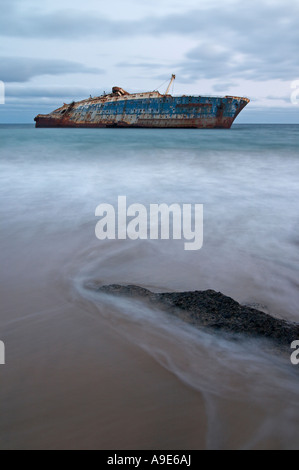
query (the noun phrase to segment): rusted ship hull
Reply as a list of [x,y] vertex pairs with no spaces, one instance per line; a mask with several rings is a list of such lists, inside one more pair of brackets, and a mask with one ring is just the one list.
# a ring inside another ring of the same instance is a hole
[[118,128],[192,128],[196,129],[205,128],[223,128],[228,129],[232,126],[234,119],[230,118],[220,119],[204,119],[204,118],[185,120],[187,119],[163,119],[141,120],[137,123],[131,124],[125,121],[111,122],[74,122],[73,120],[65,119],[60,121],[42,116],[36,120],[36,128]]
[[39,115],[35,118],[36,127],[47,128],[157,128],[230,128],[238,115],[249,102],[247,98],[229,96],[221,97],[186,96],[176,97],[169,95],[162,95],[158,92],[130,94],[120,88],[114,87],[112,94],[67,104],[47,115]]

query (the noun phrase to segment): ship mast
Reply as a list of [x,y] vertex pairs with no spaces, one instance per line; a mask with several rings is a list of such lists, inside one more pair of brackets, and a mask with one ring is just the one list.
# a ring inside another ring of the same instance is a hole
[[171,88],[172,83],[173,83],[176,78],[176,75],[173,74],[171,78],[171,80],[167,89],[165,95],[169,95],[168,94]]

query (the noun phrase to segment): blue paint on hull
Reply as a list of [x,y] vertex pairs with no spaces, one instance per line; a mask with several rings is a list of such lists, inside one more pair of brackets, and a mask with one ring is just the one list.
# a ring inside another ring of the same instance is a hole
[[65,105],[49,115],[40,115],[35,118],[37,127],[139,127],[162,128],[230,128],[236,117],[249,102],[248,98],[230,97],[216,98],[218,97],[187,96],[173,97],[169,95],[149,97],[145,94],[129,95],[125,97],[115,97],[110,94],[108,98],[104,97],[87,100],[69,105]]

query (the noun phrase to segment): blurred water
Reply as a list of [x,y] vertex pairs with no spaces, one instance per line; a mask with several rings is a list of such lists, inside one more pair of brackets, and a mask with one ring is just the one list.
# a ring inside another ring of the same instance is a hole
[[[176,277],[172,282],[164,282],[170,289],[195,288],[213,288],[234,296],[241,301],[254,301],[268,306],[276,314],[296,320],[298,313],[299,225],[298,202],[299,180],[299,126],[248,126],[238,125],[228,132],[220,130],[210,131],[182,130],[37,130],[27,127],[23,128],[5,127],[0,129],[0,180],[1,216],[5,223],[1,230],[1,236],[28,236],[41,230],[63,234],[69,238],[86,224],[91,231],[96,223],[94,212],[98,204],[105,202],[116,205],[118,195],[127,195],[128,204],[137,202],[147,205],[151,203],[193,203],[204,204],[204,248],[199,252],[187,254],[179,242],[144,241],[138,248],[139,255],[148,260],[138,264],[138,273],[134,274],[132,266],[128,265],[124,282],[139,276],[160,287],[161,281],[160,270],[166,265],[164,276]],[[95,250],[102,250],[105,244],[99,244],[91,232],[88,247],[94,246]],[[129,263],[134,264],[134,247],[125,242],[123,249],[131,250]],[[184,268],[184,277],[179,273]]]
[[[11,263],[22,265],[22,260],[16,257],[16,248],[22,244],[33,251],[47,243],[47,257],[40,259],[40,271],[54,270],[57,284],[62,283],[70,293],[65,295],[88,312],[105,317],[119,332],[138,345],[186,384],[204,395],[210,425],[207,435],[207,446],[212,447],[226,447],[224,436],[232,426],[238,426],[238,416],[225,417],[226,408],[220,400],[230,400],[229,408],[242,409],[249,424],[251,405],[256,411],[256,419],[251,432],[235,445],[242,447],[254,447],[270,439],[280,447],[296,447],[295,431],[299,423],[297,374],[283,360],[269,356],[255,343],[233,344],[225,338],[214,338],[171,321],[162,312],[152,311],[140,304],[96,296],[83,288],[87,280],[96,279],[104,283],[134,283],[158,291],[214,289],[245,303],[259,303],[272,314],[298,322],[299,287],[299,216],[298,209],[299,177],[299,126],[272,126],[236,125],[230,130],[117,130],[35,129],[29,126],[0,126],[0,216],[1,264],[7,268],[0,276],[5,283]],[[98,241],[95,237],[95,208],[101,203],[116,204],[118,195],[127,195],[128,204],[175,203],[204,204],[204,247],[199,252],[185,252],[182,241]],[[69,251],[71,244],[75,248],[59,263],[50,262],[51,250]]]

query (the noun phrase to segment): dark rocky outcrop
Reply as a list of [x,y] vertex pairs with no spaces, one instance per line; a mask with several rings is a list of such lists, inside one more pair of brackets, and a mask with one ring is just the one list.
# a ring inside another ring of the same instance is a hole
[[196,327],[207,327],[219,331],[241,334],[251,337],[266,338],[273,341],[284,348],[290,349],[291,343],[295,340],[299,340],[299,324],[291,323],[277,318],[253,308],[241,305],[233,299],[213,290],[188,292],[160,293],[153,293],[148,290],[134,285],[124,286],[118,285],[100,286],[95,283],[89,284],[88,288],[107,294],[130,297],[138,299],[142,299],[177,316]]

